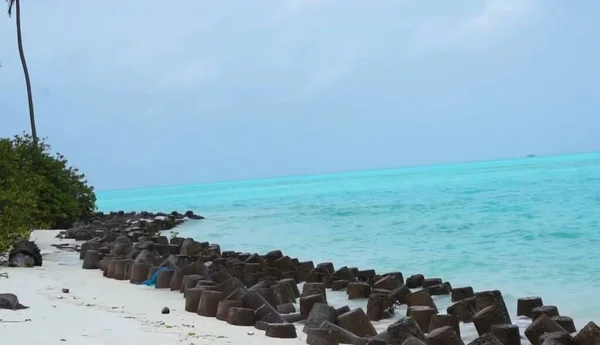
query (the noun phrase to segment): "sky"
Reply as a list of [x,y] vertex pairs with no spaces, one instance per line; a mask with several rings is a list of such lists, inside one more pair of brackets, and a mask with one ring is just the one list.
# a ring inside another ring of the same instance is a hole
[[[374,0],[179,0],[170,6],[159,0],[99,1],[40,1],[22,0],[23,39],[33,87],[38,134],[87,174],[91,183],[101,190],[358,170],[428,164],[600,150],[600,44],[599,0],[526,0]],[[25,87],[17,50],[14,18],[3,16],[0,25],[0,138],[30,130]]]

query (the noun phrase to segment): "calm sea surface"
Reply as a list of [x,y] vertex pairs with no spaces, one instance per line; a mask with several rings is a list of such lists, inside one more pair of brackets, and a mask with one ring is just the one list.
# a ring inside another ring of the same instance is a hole
[[331,261],[338,266],[346,265],[388,271],[401,271],[407,276],[416,272],[450,281],[454,286],[471,285],[477,290],[496,288],[502,290],[511,310],[516,308],[516,298],[529,295],[543,296],[545,304],[557,305],[561,315],[572,316],[580,328],[589,319],[600,320],[600,191],[600,153],[497,161],[249,181],[98,192],[99,210],[195,211],[205,216],[206,220],[189,222],[178,230],[180,235],[220,243],[223,249],[264,252],[277,248],[302,260]]

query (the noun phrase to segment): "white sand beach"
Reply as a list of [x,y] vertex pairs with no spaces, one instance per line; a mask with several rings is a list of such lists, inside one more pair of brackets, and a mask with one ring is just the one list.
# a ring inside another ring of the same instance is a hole
[[[133,285],[128,282],[104,278],[98,270],[83,270],[77,253],[61,251],[51,246],[52,243],[64,243],[68,240],[56,240],[57,231],[35,231],[32,236],[43,251],[44,263],[42,267],[30,268],[1,268],[0,272],[8,272],[9,278],[0,278],[0,293],[15,293],[20,302],[31,308],[17,311],[0,309],[0,332],[4,343],[13,345],[30,344],[46,345],[67,343],[92,345],[115,344],[147,345],[152,344],[246,344],[297,344],[306,342],[306,335],[298,330],[298,339],[277,339],[265,337],[264,332],[251,327],[233,326],[213,318],[208,318],[184,311],[184,299],[179,293],[155,289],[151,287]],[[160,314],[164,306],[170,307],[170,314]],[[69,293],[62,293],[63,288],[69,289]]]
[[[278,339],[266,337],[263,331],[250,327],[233,326],[213,318],[202,317],[184,310],[184,299],[181,294],[167,290],[158,290],[153,287],[134,285],[128,282],[105,278],[99,270],[82,270],[78,253],[57,249],[51,244],[70,243],[74,241],[57,239],[58,230],[39,230],[33,232],[32,237],[41,249],[44,259],[43,266],[34,268],[0,268],[0,272],[9,274],[9,279],[0,277],[0,293],[15,293],[22,304],[30,308],[16,311],[0,309],[0,332],[3,340],[8,340],[11,345],[30,344],[48,345],[69,343],[93,345],[100,344],[185,344],[189,345],[212,344],[216,345],[235,344],[306,344],[306,335],[302,331],[302,325],[297,325],[298,339]],[[347,300],[345,292],[328,292],[328,297],[331,293],[330,303],[336,307],[346,304],[353,308],[366,307],[366,300]],[[478,337],[473,324],[460,323],[462,339],[467,343]],[[514,324],[519,325],[521,336],[531,321],[513,316]],[[379,333],[394,320],[389,319],[372,323]],[[396,309],[398,315],[406,315],[406,306]],[[163,307],[170,308],[170,314],[161,314]],[[523,336],[522,345],[530,344]],[[62,289],[70,289],[65,294]]]

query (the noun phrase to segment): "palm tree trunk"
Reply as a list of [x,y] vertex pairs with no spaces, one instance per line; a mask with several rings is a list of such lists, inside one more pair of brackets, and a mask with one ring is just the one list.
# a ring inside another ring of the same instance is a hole
[[21,62],[25,79],[28,102],[29,113],[31,128],[31,133],[34,143],[37,144],[38,140],[35,122],[34,108],[32,92],[30,78],[26,61],[23,47],[21,27],[20,0],[15,0],[16,20],[17,37],[18,49]]

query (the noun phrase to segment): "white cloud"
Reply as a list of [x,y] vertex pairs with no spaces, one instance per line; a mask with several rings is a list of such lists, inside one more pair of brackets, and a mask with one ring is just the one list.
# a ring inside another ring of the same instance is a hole
[[424,20],[419,27],[412,46],[421,52],[428,52],[447,49],[465,44],[487,39],[494,35],[504,33],[518,25],[526,18],[533,13],[536,6],[535,0],[486,0],[481,2],[481,7],[475,13],[456,19],[450,19],[446,18],[433,20],[429,19]]

